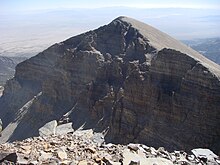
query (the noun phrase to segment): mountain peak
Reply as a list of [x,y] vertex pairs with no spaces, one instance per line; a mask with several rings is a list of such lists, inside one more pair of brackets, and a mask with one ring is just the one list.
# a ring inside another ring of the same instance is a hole
[[181,42],[171,37],[167,34],[147,24],[132,18],[124,16],[120,16],[118,17],[111,22],[113,23],[118,22],[126,24],[128,26],[132,27],[138,31],[148,42],[149,45],[153,47],[158,51],[159,51],[165,48],[169,49],[173,49],[181,52],[193,58],[197,61],[199,62],[207,68],[220,79],[220,74],[219,69],[220,71],[220,66],[202,55],[198,52],[187,46]]
[[0,99],[0,114],[5,128],[0,139],[12,141],[29,137],[37,134],[36,130],[49,121],[54,120],[59,121],[65,117],[72,121],[74,129],[82,127],[107,132],[106,141],[116,143],[128,143],[133,141],[157,147],[163,146],[169,149],[179,148],[188,150],[197,147],[206,146],[218,152],[218,137],[220,137],[219,116],[220,80],[216,77],[220,75],[220,70],[218,65],[210,61],[195,51],[164,33],[144,23],[128,17],[118,17],[109,24],[92,31],[73,37],[63,42],[54,45],[36,56],[17,65],[15,77],[7,82],[3,95]]

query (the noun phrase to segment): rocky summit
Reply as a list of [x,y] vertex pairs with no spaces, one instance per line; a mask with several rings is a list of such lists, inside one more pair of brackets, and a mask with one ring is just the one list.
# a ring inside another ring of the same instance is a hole
[[126,144],[131,143],[140,143],[158,148],[162,146],[169,150],[184,150],[188,151],[194,148],[202,147],[209,148],[219,155],[220,151],[220,66],[209,60],[197,52],[162,32],[148,25],[131,18],[119,17],[110,23],[95,30],[84,33],[53,45],[37,55],[17,65],[15,76],[6,83],[0,102],[0,117],[3,122],[3,128],[1,142],[20,140],[39,135],[38,129],[49,121],[56,120],[62,123],[71,122],[75,130],[81,127],[99,132],[106,131],[105,142]]
[[[190,155],[183,151],[178,151],[168,152],[162,147],[157,149],[141,144],[135,144],[131,143],[127,145],[114,144],[110,143],[105,143],[103,133],[96,133],[91,129],[87,130],[79,130],[68,132],[62,132],[51,134],[47,132],[48,134],[37,137],[28,138],[22,141],[16,141],[12,143],[8,143],[0,144],[0,163],[4,165],[9,164],[14,164],[49,165],[55,165],[59,164],[66,165],[203,165],[207,164],[212,165],[218,165],[220,162],[220,158],[211,151],[207,149],[193,149]],[[53,130],[47,128],[54,128],[58,130],[59,126],[64,126],[67,124],[63,124],[54,127],[55,121],[51,121],[38,130],[41,133],[42,129]]]

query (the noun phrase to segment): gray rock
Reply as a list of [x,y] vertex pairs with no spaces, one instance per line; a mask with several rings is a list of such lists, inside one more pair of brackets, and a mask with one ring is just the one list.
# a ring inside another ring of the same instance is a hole
[[133,161],[133,160],[128,164],[131,165],[140,165],[140,161]]
[[130,143],[129,145],[128,143],[128,148],[132,150],[137,151],[139,148],[139,144],[134,144]]
[[135,164],[140,165],[138,164],[143,165],[152,165],[156,164],[161,165],[159,164],[168,165],[173,165],[173,164],[170,160],[162,158],[148,158],[144,155],[138,154],[134,152],[128,151],[130,150],[125,149],[123,152],[123,164]]
[[104,142],[105,141],[103,133],[94,133],[93,138],[92,136],[92,141],[95,143],[99,146],[101,146]]
[[66,124],[62,124],[57,126],[56,129],[56,134],[59,135],[64,135],[65,134],[74,132],[74,129],[72,127],[72,123],[68,123]]
[[173,165],[173,163],[171,161],[164,158],[147,158],[141,162],[141,165]]
[[94,133],[92,129],[87,129],[89,130],[76,130],[73,134],[80,137],[84,137],[88,139],[91,139],[94,135]]
[[121,165],[121,163],[119,162],[114,162],[110,160],[109,160],[106,158],[105,157],[103,161],[107,164],[105,165]]
[[67,154],[64,149],[60,148],[59,148],[56,153],[57,153],[57,157],[61,160],[63,160],[67,159]]
[[30,164],[29,161],[21,156],[18,156],[18,158],[16,162],[16,164],[18,164],[25,165]]
[[42,162],[43,161],[48,161],[51,157],[52,159],[53,154],[51,153],[43,152],[45,151],[40,151],[40,155],[38,159],[38,160]]
[[195,157],[201,160],[205,163],[212,164],[210,163],[214,163],[216,162],[215,160],[219,158],[219,157],[210,150],[209,149],[197,148],[199,149],[194,149],[190,151],[195,155]]
[[39,129],[39,134],[40,136],[44,136],[55,135],[56,132],[57,122],[58,121],[54,120],[52,121],[47,123],[42,127]]
[[35,160],[31,161],[30,160],[30,165],[35,165],[39,164],[39,162]]

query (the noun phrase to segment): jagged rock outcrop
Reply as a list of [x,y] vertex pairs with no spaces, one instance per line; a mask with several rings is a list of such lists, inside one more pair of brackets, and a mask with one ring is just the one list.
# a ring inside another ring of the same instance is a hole
[[0,116],[4,122],[3,141],[22,139],[38,134],[37,130],[47,122],[55,119],[59,120],[66,114],[72,122],[75,129],[81,126],[99,131],[106,129],[107,133],[106,140],[119,143],[138,142],[157,147],[164,146],[168,149],[183,149],[187,150],[197,147],[208,147],[218,153],[220,152],[220,119],[220,66],[209,60],[190,48],[148,25],[127,17],[119,17],[107,25],[71,38],[58,44],[52,46],[38,55],[19,64],[16,68],[16,73],[14,78],[7,82],[3,95],[0,100]]

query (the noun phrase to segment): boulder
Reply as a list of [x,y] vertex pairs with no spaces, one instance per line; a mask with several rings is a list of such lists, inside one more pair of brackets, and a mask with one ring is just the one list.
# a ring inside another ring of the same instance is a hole
[[63,135],[69,133],[73,133],[74,131],[74,129],[72,127],[72,123],[65,123],[67,124],[62,124],[57,126],[56,129],[56,134],[59,135]]
[[42,127],[39,129],[39,135],[42,136],[46,136],[55,135],[56,132],[57,122],[58,121],[54,120],[52,121],[47,123]]
[[123,164],[134,165],[152,165],[156,164],[160,165],[158,164],[169,165],[173,165],[173,164],[170,160],[163,158],[147,158],[145,154],[139,154],[135,152],[131,151],[127,149],[126,148],[123,152]]
[[190,151],[195,155],[195,157],[201,160],[205,163],[211,164],[212,162],[214,165],[215,160],[219,158],[218,156],[209,149],[200,148],[196,148],[198,149],[194,149]]

